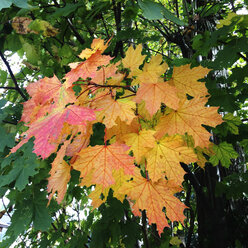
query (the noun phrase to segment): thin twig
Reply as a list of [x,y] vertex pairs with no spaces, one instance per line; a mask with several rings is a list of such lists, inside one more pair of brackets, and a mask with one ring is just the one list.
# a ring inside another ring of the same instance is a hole
[[22,96],[25,101],[29,100],[28,99],[24,94],[18,85],[17,81],[13,73],[8,61],[5,58],[2,52],[0,50],[0,56],[6,66],[11,77],[15,85],[15,90],[19,92],[18,93]]
[[9,89],[17,90],[17,88],[16,87],[4,86],[0,86],[0,89],[4,89],[11,90]]
[[[114,85],[103,85],[97,84],[91,81],[87,81],[87,85],[92,85],[96,87],[103,88],[122,88],[130,91],[134,93],[136,93],[136,91],[132,88],[130,86]],[[85,82],[84,80],[79,80],[77,81],[81,81]],[[76,85],[82,85],[80,84],[73,84]]]

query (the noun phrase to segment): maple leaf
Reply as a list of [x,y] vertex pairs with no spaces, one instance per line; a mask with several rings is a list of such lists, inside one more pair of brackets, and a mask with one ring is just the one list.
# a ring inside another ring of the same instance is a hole
[[195,146],[208,147],[209,143],[209,139],[211,135],[202,125],[202,124],[214,127],[222,123],[223,122],[221,116],[217,113],[218,107],[206,107],[207,98],[194,98],[190,100],[185,99],[181,101],[178,109],[169,111],[170,113],[162,117],[161,118],[159,123],[156,128],[157,132],[155,136],[158,140],[167,133],[170,135],[179,134],[183,135],[186,133],[193,136],[195,144]]
[[[81,133],[74,138],[71,144],[70,143],[66,149],[66,155],[69,156],[73,156],[77,153],[82,149],[86,148],[89,145],[90,141],[90,137],[92,133],[92,123],[88,123],[87,127],[86,128],[86,132],[85,130],[81,130]],[[70,162],[71,164],[71,161]]]
[[197,81],[207,75],[210,70],[210,69],[199,66],[198,67],[190,68],[190,64],[189,64],[178,67],[174,67],[173,70],[173,74],[171,79],[170,82],[171,84],[176,86],[179,98],[185,98],[187,94],[193,97],[203,97],[207,95],[208,95],[208,91],[206,87],[204,82]]
[[[125,174],[123,169],[118,169],[120,170],[113,170],[112,174],[115,181],[116,182],[112,185],[108,187],[104,187],[103,185],[97,184],[95,185],[94,190],[88,196],[92,199],[92,203],[91,203],[94,208],[98,208],[102,203],[106,202],[109,190],[112,189],[113,191],[113,196],[122,202],[125,198],[125,194],[123,194],[119,193],[119,190],[123,183],[131,179],[131,175],[129,175]],[[82,181],[80,184],[81,186],[85,186],[89,187],[93,185],[92,178],[93,173],[90,173],[92,174],[86,176]],[[103,196],[104,198],[101,197]]]
[[139,83],[147,83],[156,82],[161,75],[165,73],[165,72],[168,68],[168,65],[165,63],[161,64],[162,62],[162,55],[157,55],[153,57],[152,57],[149,63],[145,63],[143,69],[138,75],[137,79],[133,80],[132,85]]
[[44,116],[48,113],[51,113],[56,107],[70,103],[72,103],[76,101],[75,95],[73,91],[69,89],[65,89],[57,77],[55,75],[51,78],[46,77],[37,81],[37,82],[29,84],[26,89],[29,94],[32,98],[27,101],[23,103],[24,109],[22,115],[21,121],[26,122],[32,122],[37,119]]
[[174,86],[170,86],[169,84],[164,82],[159,81],[155,83],[147,83],[141,84],[140,88],[138,90],[135,98],[133,99],[138,103],[139,103],[143,100],[144,100],[146,104],[146,108],[150,114],[151,115],[155,114],[160,108],[162,102],[174,109],[178,109],[179,100],[177,96],[176,89]]
[[98,50],[93,54],[85,61],[80,63],[74,64],[73,63],[73,67],[70,72],[68,72],[65,76],[66,81],[65,82],[66,88],[72,87],[74,82],[75,82],[80,78],[85,79],[90,78],[94,78],[96,74],[98,66],[105,66],[109,63],[112,58],[110,56],[102,55],[101,56],[101,51]]
[[51,100],[56,101],[63,100],[63,104],[65,105],[69,103],[75,102],[76,99],[74,94],[73,91],[67,90],[65,89],[57,77],[55,75],[51,78],[46,77],[42,79],[41,79],[34,83],[29,84],[26,89],[29,94],[36,103],[43,104]]
[[106,83],[107,79],[115,76],[118,68],[116,67],[120,64],[112,64],[106,67],[102,67],[97,71],[92,79],[93,82],[97,84],[104,85]]
[[180,162],[188,163],[197,162],[197,157],[192,148],[188,147],[183,139],[180,135],[174,135],[176,136],[166,137],[157,142],[154,146],[152,150],[149,151],[146,157],[147,159],[147,169],[149,173],[149,178],[153,181],[157,181],[161,178],[167,177],[168,180],[174,181],[177,185],[181,185],[184,179],[183,178],[185,174],[184,170],[180,167]]
[[140,126],[138,122],[137,118],[134,118],[130,124],[128,125],[125,121],[121,121],[120,117],[118,116],[115,122],[117,124],[108,129],[105,129],[105,139],[108,140],[114,136],[116,136],[116,141],[122,143],[124,143],[123,137],[125,134],[132,133],[137,133],[139,130]]
[[179,221],[183,223],[185,216],[182,214],[186,206],[177,199],[174,195],[177,192],[181,191],[181,188],[173,182],[162,179],[155,183],[141,176],[139,169],[137,169],[134,176],[132,181],[125,182],[120,188],[118,192],[127,194],[128,198],[135,203],[132,206],[132,211],[136,216],[140,216],[140,210],[146,210],[147,216],[150,224],[155,223],[157,226],[157,228],[160,235],[163,231],[164,227],[169,226],[165,216],[165,213],[162,211],[165,206],[166,210],[166,214],[168,218],[172,221]]
[[135,117],[135,112],[134,114],[135,107],[136,107],[134,102],[129,100],[130,99],[121,99],[117,100],[113,99],[110,95],[107,95],[107,96],[97,99],[92,102],[92,107],[101,109],[96,113],[97,119],[98,121],[103,123],[104,125],[105,123],[106,128],[110,128],[116,124],[115,122],[118,116],[122,121],[124,121],[128,123],[126,124],[130,124]]
[[81,177],[84,177],[92,171],[93,169],[92,184],[100,184],[105,187],[107,187],[115,183],[112,170],[118,170],[122,168],[124,169],[125,174],[132,174],[135,167],[133,163],[134,162],[134,158],[128,155],[126,151],[130,148],[123,144],[115,144],[117,143],[107,146],[99,146],[99,145],[92,147],[90,146],[85,149],[83,149],[78,153],[79,157],[73,165],[74,169],[79,170],[81,174]]
[[66,108],[55,109],[54,112],[47,116],[39,119],[31,124],[28,131],[22,135],[26,136],[18,145],[12,148],[11,152],[13,153],[29,140],[33,136],[35,137],[34,146],[34,151],[38,156],[40,155],[43,159],[48,157],[51,153],[55,151],[59,143],[57,140],[60,134],[62,129],[65,122],[72,125],[82,125],[86,126],[86,120],[91,121],[95,120],[95,115],[94,110],[84,107],[73,105],[71,105]]
[[146,56],[142,55],[141,56],[142,46],[140,43],[135,50],[131,45],[128,49],[125,57],[122,61],[123,65],[125,68],[129,68],[131,72],[130,72],[129,76],[135,76],[140,73],[140,71],[139,66],[142,64],[145,57]]
[[218,145],[213,144],[213,152],[216,154],[214,154],[210,157],[209,162],[216,166],[221,162],[221,165],[224,167],[229,168],[231,161],[230,159],[236,159],[239,155],[234,149],[232,145],[233,144],[228,144],[227,142],[223,142]]
[[132,150],[136,161],[138,164],[140,163],[142,158],[149,150],[151,148],[155,145],[155,139],[153,135],[154,135],[155,131],[151,130],[142,130],[138,133],[130,133],[126,134],[122,137],[125,142],[129,147],[130,145],[130,150]]
[[82,59],[88,59],[91,55],[95,53],[99,50],[102,54],[105,51],[108,46],[109,43],[111,39],[110,39],[105,43],[107,44],[104,44],[104,40],[102,39],[95,39],[92,41],[91,48],[92,49],[87,48],[82,51],[78,56]]
[[71,141],[71,139],[66,141],[65,141],[58,152],[52,164],[52,168],[49,173],[50,175],[51,176],[48,178],[48,182],[47,191],[49,194],[50,192],[48,205],[49,205],[52,197],[55,193],[57,190],[58,195],[56,201],[57,199],[58,204],[60,204],[63,199],[67,189],[67,183],[69,182],[70,178],[70,167],[68,163],[63,160],[63,159],[65,155],[66,148],[67,148]]

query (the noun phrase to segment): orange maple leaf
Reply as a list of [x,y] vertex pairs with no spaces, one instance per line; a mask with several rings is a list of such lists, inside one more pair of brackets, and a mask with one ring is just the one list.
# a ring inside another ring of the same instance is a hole
[[184,179],[183,178],[185,174],[184,170],[180,167],[180,162],[188,163],[197,162],[197,157],[192,148],[188,147],[182,137],[178,135],[174,135],[176,136],[166,137],[160,140],[154,145],[153,149],[149,151],[146,157],[147,159],[147,169],[149,174],[149,178],[153,181],[157,181],[161,178],[167,177],[168,180],[174,181],[176,185],[181,185]]
[[105,187],[107,187],[115,183],[112,170],[118,170],[122,168],[124,169],[125,174],[132,174],[135,167],[133,163],[134,163],[134,158],[128,155],[126,151],[130,148],[123,144],[115,144],[117,143],[107,146],[99,146],[99,145],[92,147],[90,146],[85,149],[83,149],[78,153],[79,157],[73,165],[74,169],[79,170],[82,178],[89,174],[93,169],[92,184],[100,184]]
[[116,136],[116,141],[121,143],[125,143],[124,142],[123,138],[124,134],[133,133],[137,133],[139,130],[140,126],[137,118],[134,118],[130,124],[128,125],[125,121],[121,121],[120,117],[117,117],[116,121],[114,122],[117,124],[108,129],[105,129],[105,139],[108,140],[112,138],[114,136]]
[[162,79],[154,83],[143,83],[138,90],[135,98],[133,99],[138,103],[139,103],[143,100],[144,100],[146,104],[146,108],[150,114],[151,115],[155,114],[160,108],[161,104],[161,103],[165,103],[167,105],[171,108],[176,109],[178,108],[179,100],[177,96],[176,89],[174,86],[170,86],[168,83],[161,81]]
[[34,151],[38,156],[40,155],[43,159],[48,157],[51,153],[55,152],[56,149],[59,143],[58,138],[65,122],[72,125],[82,125],[86,126],[87,122],[85,121],[91,121],[95,120],[95,114],[94,110],[87,108],[75,105],[71,105],[66,108],[61,108],[55,109],[50,115],[41,118],[34,122],[30,125],[28,130],[24,134],[26,137],[16,146],[10,151],[14,153],[18,149],[24,144],[27,143],[30,138],[34,136],[35,137],[34,146]]
[[80,63],[74,64],[73,63],[73,67],[70,72],[68,72],[65,76],[66,81],[65,82],[66,88],[72,87],[74,82],[75,82],[80,78],[85,79],[90,78],[94,78],[96,74],[98,66],[105,66],[109,63],[112,58],[110,56],[102,55],[101,56],[101,51],[98,50],[93,54],[85,61]]
[[92,107],[100,110],[96,112],[97,120],[102,123],[105,124],[106,128],[110,128],[116,124],[115,122],[118,117],[123,121],[127,122],[127,124],[130,124],[135,117],[135,112],[134,114],[135,107],[136,107],[134,102],[126,98],[127,99],[121,99],[117,100],[113,99],[110,95],[107,95],[107,96],[97,99],[92,102]]
[[173,72],[172,79],[171,77],[170,83],[171,83],[176,86],[178,94],[178,95],[182,100],[182,98],[186,98],[186,94],[187,94],[193,97],[203,97],[207,95],[208,95],[208,91],[206,87],[204,82],[197,81],[207,75],[210,70],[210,69],[199,66],[198,67],[190,68],[190,64],[189,64],[178,67],[174,67]]
[[165,216],[165,213],[162,211],[165,206],[166,210],[166,214],[168,218],[172,221],[179,221],[183,223],[185,217],[183,213],[186,206],[175,197],[174,194],[182,190],[180,187],[173,182],[162,179],[155,183],[141,176],[139,169],[135,169],[135,175],[132,181],[125,182],[120,188],[119,192],[123,194],[127,194],[128,199],[129,199],[135,203],[132,206],[132,210],[135,216],[140,216],[140,210],[146,210],[147,216],[150,224],[155,223],[157,226],[157,228],[160,235],[163,231],[164,227],[169,226]]
[[207,98],[194,98],[191,100],[186,99],[181,101],[178,110],[170,110],[168,115],[162,116],[159,123],[156,128],[157,132],[155,135],[156,138],[160,138],[167,133],[170,135],[179,134],[183,135],[186,133],[193,136],[195,142],[195,146],[206,147],[210,144],[209,139],[211,135],[202,125],[202,124],[214,127],[222,123],[223,121],[221,117],[217,111],[219,107],[207,107],[205,106],[208,100]]
[[63,160],[63,159],[65,155],[66,148],[67,148],[71,141],[71,139],[66,141],[65,141],[58,152],[57,155],[52,164],[52,168],[49,173],[51,175],[48,179],[48,183],[47,190],[49,194],[50,192],[48,205],[49,205],[52,197],[55,193],[57,190],[58,195],[56,201],[57,199],[58,204],[60,204],[63,199],[67,189],[67,183],[69,182],[70,178],[70,167],[68,163]]

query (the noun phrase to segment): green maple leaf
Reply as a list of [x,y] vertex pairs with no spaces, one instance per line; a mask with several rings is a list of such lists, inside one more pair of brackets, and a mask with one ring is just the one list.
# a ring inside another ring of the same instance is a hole
[[225,115],[223,119],[227,125],[227,129],[232,133],[236,135],[240,133],[239,132],[238,125],[242,124],[242,122],[238,116],[233,116],[233,114],[229,113]]
[[227,168],[230,166],[231,162],[230,158],[231,159],[233,159],[238,157],[238,153],[234,150],[232,145],[227,143],[228,142],[223,142],[218,145],[214,145],[213,148],[214,153],[215,151],[215,155],[211,156],[209,160],[214,166],[218,165],[220,161],[221,165]]
[[1,169],[5,168],[10,170],[5,174],[0,176],[0,187],[7,185],[14,181],[15,181],[15,187],[20,191],[24,189],[25,187],[29,182],[29,177],[34,175],[38,173],[36,170],[39,165],[39,161],[34,153],[32,153],[33,147],[33,146],[32,142],[27,142],[29,143],[25,144],[19,152],[15,154],[12,154],[6,158],[5,158],[1,164]]

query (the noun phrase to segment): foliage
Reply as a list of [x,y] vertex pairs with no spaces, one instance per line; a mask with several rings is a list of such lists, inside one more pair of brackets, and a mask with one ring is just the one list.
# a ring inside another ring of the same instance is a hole
[[[4,203],[8,199],[8,205],[3,204],[4,209],[11,218],[11,223],[0,246],[8,247],[14,242],[15,247],[76,247],[80,246],[88,247],[243,247],[248,242],[245,234],[247,229],[247,115],[247,16],[234,14],[237,10],[247,5],[234,2],[222,1],[212,3],[154,1],[150,0],[68,1],[5,0],[0,2],[0,53],[2,61],[0,73],[0,87],[3,91],[0,102],[0,124],[1,141],[0,145],[1,167],[0,193]],[[13,66],[8,58],[17,53],[23,62],[20,71],[13,73]]]

